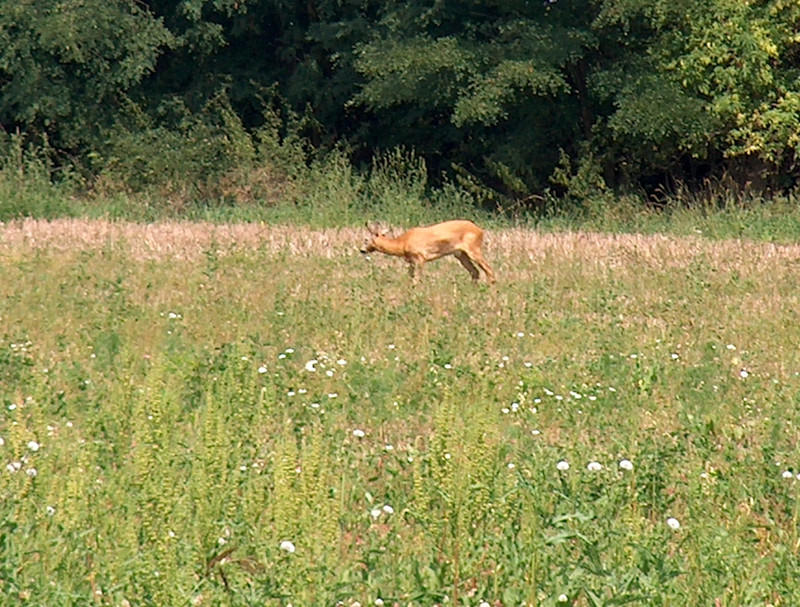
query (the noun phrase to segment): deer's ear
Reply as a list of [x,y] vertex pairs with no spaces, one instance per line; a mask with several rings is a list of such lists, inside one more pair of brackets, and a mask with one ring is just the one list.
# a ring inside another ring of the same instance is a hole
[[389,232],[388,228],[383,226],[379,223],[371,223],[367,222],[367,228],[371,235],[376,236],[385,236]]

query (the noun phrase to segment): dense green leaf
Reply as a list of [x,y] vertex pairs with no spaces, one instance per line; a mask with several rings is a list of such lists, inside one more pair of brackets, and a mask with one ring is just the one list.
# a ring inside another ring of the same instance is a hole
[[[347,149],[353,160],[366,166],[388,149],[403,148],[424,158],[431,180],[454,180],[491,203],[510,199],[531,200],[552,194],[581,199],[604,191],[683,182],[694,185],[724,175],[740,185],[753,184],[782,189],[798,185],[800,104],[800,4],[791,0],[621,0],[463,1],[312,0],[300,3],[283,0],[21,0],[2,0],[0,15],[0,120],[6,132],[18,131],[29,140],[41,141],[96,174],[120,163],[116,151],[121,131],[143,142],[157,132],[173,147],[195,147],[194,127],[210,117],[206,109],[223,95],[235,115],[229,132],[208,124],[211,138],[255,139],[266,122],[279,138],[290,135],[307,141],[313,149]],[[175,176],[182,172],[177,164],[163,174]],[[191,150],[171,156],[187,159]],[[210,146],[226,149],[225,141]]]

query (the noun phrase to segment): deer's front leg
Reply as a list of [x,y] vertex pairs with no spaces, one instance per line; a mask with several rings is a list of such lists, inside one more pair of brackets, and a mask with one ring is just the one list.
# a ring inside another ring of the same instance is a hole
[[417,284],[420,276],[424,260],[419,258],[411,257],[407,259],[409,266],[409,275],[412,280],[413,284]]

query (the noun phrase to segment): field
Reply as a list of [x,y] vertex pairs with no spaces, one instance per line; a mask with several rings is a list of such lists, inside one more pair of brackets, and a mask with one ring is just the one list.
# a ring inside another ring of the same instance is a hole
[[452,257],[431,263],[414,289],[401,260],[375,255],[369,261],[357,254],[363,231],[191,223],[130,224],[66,220],[49,223],[29,220],[0,227],[0,604],[149,606],[208,605],[416,605],[632,605],[799,606],[800,439],[800,247],[701,236],[627,235],[499,229],[490,232],[486,253],[498,276],[497,286],[475,285]]

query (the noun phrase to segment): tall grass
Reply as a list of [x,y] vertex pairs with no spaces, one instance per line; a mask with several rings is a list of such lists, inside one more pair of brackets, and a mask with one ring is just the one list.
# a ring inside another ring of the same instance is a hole
[[369,167],[355,167],[346,149],[311,150],[300,135],[301,125],[290,126],[288,133],[276,117],[268,115],[265,125],[254,134],[246,131],[224,99],[215,99],[197,116],[187,118],[181,130],[173,133],[145,123],[130,131],[120,128],[112,134],[105,155],[90,154],[91,167],[72,164],[49,147],[46,140],[36,145],[26,144],[20,136],[0,137],[0,222],[28,217],[46,219],[80,217],[141,222],[173,220],[304,225],[320,228],[362,225],[368,221],[379,221],[398,226],[411,226],[462,217],[496,228],[523,225],[546,231],[595,231],[611,233],[667,233],[686,236],[699,234],[711,238],[740,238],[783,243],[800,241],[800,209],[797,192],[764,196],[711,182],[697,192],[682,187],[666,194],[656,204],[637,194],[615,196],[577,178],[582,185],[569,191],[584,197],[575,202],[546,196],[530,209],[522,203],[492,205],[485,197],[487,190],[446,181],[435,186],[423,159],[408,150],[397,149],[378,154]]
[[797,193],[777,194],[767,197],[752,193],[727,192],[724,188],[709,186],[708,190],[695,193],[680,191],[667,197],[656,206],[652,206],[637,196],[610,196],[586,203],[586,208],[557,211],[528,223],[544,230],[584,230],[614,233],[672,234],[682,236],[700,235],[707,238],[720,239],[741,238],[766,242],[789,243],[800,241],[800,215],[798,211],[800,200]]
[[735,240],[493,230],[487,253],[500,278],[496,288],[475,284],[453,259],[430,264],[414,289],[397,259],[358,257],[360,231],[179,224],[149,225],[25,221],[0,227],[0,439],[0,603],[42,605],[368,605],[619,605],[797,605],[800,390],[795,277],[800,248]]
[[47,144],[35,146],[27,146],[19,135],[7,136],[0,133],[0,221],[30,216],[41,217],[68,217],[74,215],[73,197],[81,181],[68,169],[56,171],[52,157],[52,151]]

